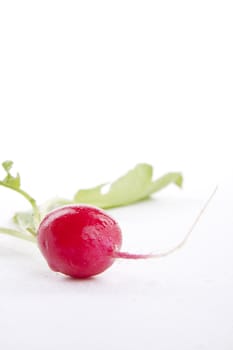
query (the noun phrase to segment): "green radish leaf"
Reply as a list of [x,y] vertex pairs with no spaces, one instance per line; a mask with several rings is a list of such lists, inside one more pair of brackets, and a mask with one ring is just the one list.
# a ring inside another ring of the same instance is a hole
[[27,232],[34,233],[36,230],[33,214],[33,212],[32,211],[29,211],[25,212],[18,212],[14,214],[13,220],[14,224],[23,232]]
[[10,172],[12,168],[13,164],[13,162],[8,160],[9,161],[4,161],[2,164],[3,169],[7,172],[6,177],[1,181],[2,185],[6,185],[6,186],[16,190],[20,188],[21,183],[20,182],[20,177],[18,173],[17,174],[16,176],[13,176]]
[[13,165],[13,161],[7,160],[8,161],[4,161],[2,164],[2,166],[7,173],[9,173]]
[[96,187],[84,190],[80,190],[74,195],[74,203],[82,203],[94,205],[105,209],[127,205],[144,199],[172,183],[175,184],[181,188],[183,179],[181,173],[169,173],[163,176],[156,181],[152,181],[153,169],[151,165],[142,163],[144,164],[139,164],[125,175],[120,178],[111,184],[107,193],[103,193],[104,185],[100,185]]
[[[4,169],[6,173],[5,179],[1,180],[0,181],[0,186],[2,186],[10,189],[20,194],[29,202],[32,207],[33,211],[33,215],[32,218],[34,223],[33,225],[29,225],[27,230],[31,233],[35,235],[37,231],[33,228],[38,227],[38,226],[41,220],[41,217],[40,212],[35,199],[32,197],[25,191],[21,188],[21,181],[20,176],[17,172],[16,176],[11,175],[11,170],[13,165],[13,161],[9,160],[7,160],[2,163],[3,170]],[[23,216],[21,219],[21,215],[16,214],[16,219],[15,217],[14,221],[20,228],[24,229],[25,223],[25,218],[28,216]],[[27,221],[28,217],[26,220]]]
[[181,173],[169,173],[164,175],[158,179],[152,182],[148,187],[147,192],[146,190],[147,196],[148,196],[162,189],[172,183],[176,185],[181,188],[183,183],[183,178]]
[[87,203],[98,206],[96,203],[98,203],[102,198],[102,192],[101,192],[104,187],[108,185],[109,184],[102,184],[95,187],[88,189],[79,190],[75,195],[74,198],[74,202],[77,203]]

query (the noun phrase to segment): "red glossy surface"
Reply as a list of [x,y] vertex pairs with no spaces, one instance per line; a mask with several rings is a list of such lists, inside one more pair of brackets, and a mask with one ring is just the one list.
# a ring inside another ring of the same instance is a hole
[[101,273],[114,263],[114,252],[119,251],[122,241],[121,231],[116,221],[103,211],[97,208],[83,205],[71,205],[56,209],[48,214],[42,221],[38,230],[38,244],[41,251],[48,263],[51,269],[77,278],[84,278]]

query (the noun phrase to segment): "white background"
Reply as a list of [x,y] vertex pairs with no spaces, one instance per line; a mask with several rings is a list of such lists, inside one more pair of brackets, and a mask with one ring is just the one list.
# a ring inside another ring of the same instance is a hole
[[[124,248],[133,251],[149,251],[170,247],[184,235],[201,206],[217,183],[220,189],[187,246],[174,256],[156,261],[132,262],[118,262],[104,274],[86,281],[74,281],[50,272],[37,250],[28,243],[20,242],[7,237],[0,236],[0,347],[5,350],[24,349],[111,349],[222,349],[233,349],[233,315],[232,200],[233,190],[232,141],[233,43],[232,1],[48,1],[0,1],[0,161],[11,159],[15,161],[15,168],[20,171],[24,188],[41,201],[55,195],[71,197],[77,189],[114,179],[139,162],[148,162],[154,165],[156,177],[168,171],[183,171],[184,183],[182,192],[172,186],[157,195],[156,200],[112,211],[122,227],[124,234]],[[17,195],[0,188],[0,213],[1,225],[6,223],[12,213],[27,206]]]

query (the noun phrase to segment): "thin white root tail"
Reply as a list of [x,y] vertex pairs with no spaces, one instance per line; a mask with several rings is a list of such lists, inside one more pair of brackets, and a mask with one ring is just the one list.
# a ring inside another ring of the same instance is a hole
[[174,253],[175,252],[183,247],[186,243],[190,237],[193,231],[196,227],[201,218],[212,200],[216,193],[218,188],[218,186],[217,185],[205,203],[189,229],[187,233],[183,239],[179,244],[165,252],[160,253],[156,254],[152,254],[152,257],[157,258],[164,257]]
[[215,187],[215,188],[208,199],[203,206],[199,213],[196,217],[190,228],[187,233],[183,239],[179,244],[172,248],[167,251],[155,254],[133,254],[125,252],[115,252],[113,257],[115,258],[132,259],[141,259],[156,258],[160,258],[165,257],[174,253],[183,247],[186,243],[190,237],[193,231],[197,225],[200,220],[200,219],[206,210],[216,193],[218,188],[218,186]]

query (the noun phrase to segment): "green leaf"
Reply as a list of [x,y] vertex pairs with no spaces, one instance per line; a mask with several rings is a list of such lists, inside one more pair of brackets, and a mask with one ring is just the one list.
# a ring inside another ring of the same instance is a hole
[[148,186],[147,193],[148,196],[162,189],[172,183],[173,183],[179,187],[181,188],[183,183],[183,178],[181,173],[169,173],[164,175],[158,179],[154,181]]
[[144,199],[172,183],[176,184],[177,186],[181,187],[183,179],[181,173],[169,173],[163,176],[156,181],[152,181],[153,169],[151,165],[147,164],[138,164],[135,168],[129,171],[128,173],[112,183],[107,193],[103,193],[104,185],[100,185],[93,188],[78,191],[74,197],[74,203],[82,203],[94,205],[105,209],[127,205]]
[[14,218],[13,216],[13,221],[18,227],[22,232],[29,232],[35,234],[36,230],[34,218],[33,213],[32,211],[29,211],[25,212],[19,212],[15,213]]
[[13,165],[13,161],[7,160],[8,161],[4,161],[2,164],[3,167],[6,172],[9,173]]
[[[17,172],[16,176],[13,176],[10,172],[13,165],[13,163],[11,160],[7,160],[2,163],[2,166],[6,173],[6,175],[4,179],[0,181],[0,186],[6,187],[11,189],[17,192],[23,196],[31,205],[33,210],[33,218],[35,225],[33,226],[37,227],[39,224],[41,219],[40,214],[40,212],[36,202],[34,198],[32,197],[25,191],[21,188],[21,183],[20,176]],[[20,221],[18,224],[20,225]]]
[[9,160],[5,161],[2,164],[3,169],[5,170],[7,174],[5,178],[1,181],[2,185],[6,185],[6,186],[11,188],[14,189],[19,189],[21,184],[20,181],[20,177],[18,173],[14,177],[10,172],[10,171],[13,165],[13,162]]

